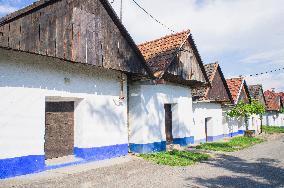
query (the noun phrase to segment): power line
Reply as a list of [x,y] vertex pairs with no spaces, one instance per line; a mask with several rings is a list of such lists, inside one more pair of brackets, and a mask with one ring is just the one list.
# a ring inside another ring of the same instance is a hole
[[146,10],[139,4],[134,0],[132,0],[139,8],[149,16],[155,21],[167,29],[173,33],[175,33],[175,31],[166,25],[164,24],[156,18]]
[[275,72],[279,71],[284,70],[284,66],[283,68],[276,69],[264,72],[259,72],[261,73],[252,74],[245,77],[254,77],[263,75]]

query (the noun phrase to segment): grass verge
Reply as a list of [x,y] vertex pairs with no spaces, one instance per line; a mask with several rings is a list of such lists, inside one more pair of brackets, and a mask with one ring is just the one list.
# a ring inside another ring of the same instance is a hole
[[146,160],[154,162],[158,164],[172,166],[186,166],[191,165],[197,162],[204,161],[202,160],[206,160],[210,157],[208,154],[196,153],[191,152],[187,151],[182,151],[174,150],[172,151],[160,152],[156,153],[146,154],[140,154],[139,157],[141,157]]
[[262,127],[264,132],[269,134],[278,133],[284,133],[284,128],[273,126],[264,126]]
[[240,150],[251,146],[264,141],[263,139],[251,137],[236,137],[234,138],[233,138],[227,142],[218,142],[208,143],[202,144],[196,147],[198,149],[210,150],[214,151],[218,151],[231,152]]

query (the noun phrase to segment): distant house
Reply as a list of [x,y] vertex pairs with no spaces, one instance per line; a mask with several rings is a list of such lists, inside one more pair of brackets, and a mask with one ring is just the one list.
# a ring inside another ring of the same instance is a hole
[[[266,105],[265,100],[264,94],[263,90],[262,85],[249,85],[249,89],[250,95],[253,100],[256,100],[265,106]],[[258,133],[260,133],[261,129],[261,125],[263,125],[263,117],[262,117],[258,115],[254,115],[250,118],[249,123],[249,130],[254,130]]]
[[[148,77],[149,70],[141,53],[115,14],[108,1],[102,0],[85,1],[71,0],[41,0],[23,9],[2,18],[0,22],[0,107],[0,179],[19,175],[32,173],[91,160],[98,160],[126,155],[128,154],[127,95],[128,81],[134,79]],[[67,157],[69,161],[62,164],[49,163],[52,158]]]
[[166,150],[166,144],[178,144],[184,146],[194,142],[193,128],[195,128],[193,122],[192,101],[191,88],[195,87],[204,86],[209,82],[205,72],[201,59],[189,30],[171,35],[149,42],[139,45],[139,48],[151,69],[156,80],[139,80],[131,82],[129,96],[129,115],[130,137],[130,151],[137,153],[143,153]]
[[224,138],[224,132],[222,123],[223,119],[223,112],[222,108],[223,106],[232,104],[232,98],[227,84],[223,74],[220,67],[218,63],[214,63],[205,65],[205,70],[210,82],[211,86],[204,88],[193,89],[193,101],[194,121],[195,125],[193,130],[196,143],[215,141]]
[[268,90],[264,92],[264,94],[266,103],[266,107],[267,111],[264,117],[264,121],[265,125],[274,126],[284,126],[284,122],[283,115],[280,111],[281,108],[283,108],[282,93],[277,93],[273,90]]
[[[233,105],[235,105],[242,101],[242,102],[247,103],[251,102],[250,101],[250,96],[249,92],[248,87],[244,78],[239,78],[241,77],[237,78],[226,79],[233,101]],[[225,121],[223,122],[225,134],[233,135],[240,134],[244,134],[245,127],[245,123],[244,119],[240,118],[231,118],[227,117]],[[228,111],[231,109],[229,108],[225,109],[224,110],[224,111]]]

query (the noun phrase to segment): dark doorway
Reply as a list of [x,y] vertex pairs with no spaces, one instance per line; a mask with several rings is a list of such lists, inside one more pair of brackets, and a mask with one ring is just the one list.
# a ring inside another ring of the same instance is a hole
[[56,158],[71,155],[73,155],[74,139],[74,102],[46,102],[45,115],[45,142],[44,146],[45,154],[46,159]]
[[171,143],[173,142],[172,127],[172,108],[171,104],[166,104],[164,105],[165,113],[165,125],[166,139],[167,143]]
[[208,124],[209,118],[205,118],[205,134],[206,142],[208,142]]
[[210,140],[208,139],[211,134],[212,136],[212,130],[213,132],[212,128],[213,130],[213,118],[211,117],[207,117],[209,118],[205,118],[205,132],[206,142],[207,142]]

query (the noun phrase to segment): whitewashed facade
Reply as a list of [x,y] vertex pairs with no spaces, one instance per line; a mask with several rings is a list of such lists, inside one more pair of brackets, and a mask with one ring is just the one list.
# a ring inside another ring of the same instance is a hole
[[[222,120],[222,111],[221,104],[216,103],[204,102],[194,102],[193,104],[194,118],[194,135],[195,143],[213,142],[214,141],[222,139],[224,135],[223,131]],[[206,134],[206,129],[207,131],[207,137]]]
[[[240,102],[249,103],[251,99],[249,92],[248,87],[244,78],[232,78],[226,80],[229,88],[233,99],[233,106],[225,106],[223,108],[223,113],[225,114],[230,111],[233,107],[235,105],[236,105]],[[229,117],[226,115],[223,119],[224,135],[230,137],[239,135],[243,135],[246,129],[245,122],[244,118],[240,117],[239,118],[233,117]],[[250,124],[250,120],[248,120],[249,126]]]
[[[231,104],[232,100],[230,92],[223,74],[221,69],[218,63],[205,64],[205,70],[208,77],[210,81],[211,86],[204,88],[199,88],[195,89],[193,94],[194,98],[193,106],[194,114],[194,122],[195,126],[194,133],[196,143],[211,142],[219,140],[224,138],[232,130],[224,130],[226,121],[226,113],[224,113],[224,107]],[[226,127],[229,128],[229,126]]]
[[156,151],[162,151],[166,149],[165,113],[164,104],[171,104],[172,108],[172,127],[173,141],[175,144],[179,144],[183,146],[193,143],[194,140],[192,132],[194,127],[193,126],[192,100],[190,88],[180,85],[168,83],[166,84],[150,84],[150,81],[145,83],[139,82],[131,85],[129,96],[129,114],[130,136],[130,151],[137,153],[144,153]]
[[282,113],[270,111],[270,112],[265,113],[263,117],[263,119],[264,125],[273,126],[284,127],[284,114]]
[[[13,172],[8,172],[1,168],[1,173],[6,173],[11,176],[44,170],[51,167],[45,165],[44,137],[45,135],[45,102],[75,101],[74,120],[74,155],[82,159],[93,160],[99,160],[128,154],[127,107],[127,98],[124,100],[119,100],[121,93],[121,75],[125,81],[123,86],[125,92],[127,87],[127,76],[115,71],[101,69],[97,69],[93,67],[72,64],[49,58],[0,49],[0,93],[1,97],[0,104],[2,108],[0,112],[0,164],[14,170]],[[11,165],[21,165],[16,168]],[[4,178],[6,174],[2,174]]]
[[[121,156],[128,154],[128,105],[127,101],[128,81],[134,77],[138,79],[149,77],[149,69],[142,55],[131,37],[116,15],[109,2],[104,0],[90,1],[57,0],[59,1],[37,1],[31,5],[2,18],[0,26],[0,105],[2,109],[0,113],[0,179],[37,172],[69,165]],[[54,162],[53,158],[61,158],[63,162],[59,164],[49,163],[46,159]]]
[[138,46],[152,72],[153,80],[137,80],[131,82],[129,92],[129,115],[130,145],[130,151],[136,153],[146,153],[166,150],[166,145],[176,145],[185,146],[194,143],[193,128],[194,130],[192,103],[192,86],[203,86],[208,82],[202,62],[195,45],[189,30],[169,35],[153,41],[147,42]]
[[222,107],[223,114],[223,118],[222,122],[224,134],[225,137],[233,137],[239,135],[239,128],[241,128],[243,123],[243,120],[240,118],[233,118],[228,116],[227,113],[233,108],[231,107],[226,106]]

